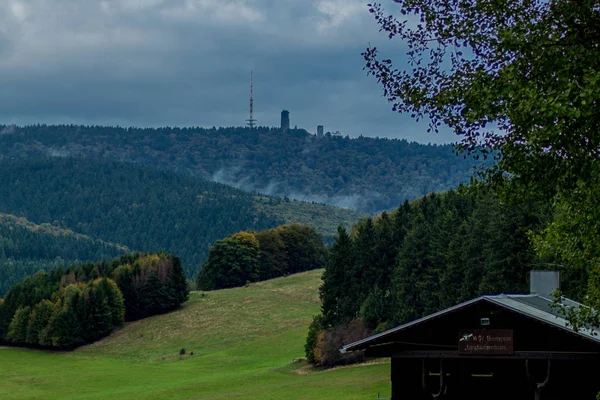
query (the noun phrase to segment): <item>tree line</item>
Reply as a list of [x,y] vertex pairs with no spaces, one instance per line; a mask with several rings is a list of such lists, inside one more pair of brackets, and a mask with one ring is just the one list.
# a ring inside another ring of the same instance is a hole
[[187,173],[206,179],[212,179],[244,189],[282,197],[287,196],[354,208],[369,213],[392,209],[407,199],[412,200],[431,192],[446,190],[468,181],[473,172],[472,167],[482,163],[471,158],[458,157],[451,145],[427,145],[396,139],[362,137],[327,137],[320,139],[301,129],[282,132],[278,129],[263,127],[252,129],[238,127],[206,128],[127,128],[104,126],[49,125],[27,126],[0,126],[0,154],[12,158],[36,157],[59,154],[82,158],[102,158],[129,162]]
[[70,267],[65,270],[57,268],[47,272],[41,271],[10,288],[4,299],[0,300],[0,341],[8,344],[49,348],[70,349],[103,338],[124,322],[138,319],[176,309],[187,300],[189,292],[184,273],[178,258],[164,253],[135,253],[122,256],[113,260],[94,264],[90,263]]
[[[342,345],[366,336],[422,317],[484,294],[513,293],[527,293],[528,271],[539,268],[541,261],[530,242],[530,231],[540,231],[551,218],[550,207],[539,202],[528,202],[505,204],[490,190],[474,186],[426,196],[412,203],[407,202],[389,214],[384,212],[376,218],[365,218],[354,225],[350,232],[340,227],[331,249],[320,289],[322,313],[313,320],[305,347],[308,360],[316,364],[327,365],[342,361],[338,350]],[[571,280],[564,289],[579,292],[578,282]]]
[[208,259],[197,276],[196,283],[198,290],[212,290],[242,286],[248,283],[265,280],[296,273],[321,268],[325,265],[326,257],[326,252],[321,235],[316,232],[314,228],[297,224],[290,224],[271,229],[254,232],[240,232],[215,242],[209,252]]

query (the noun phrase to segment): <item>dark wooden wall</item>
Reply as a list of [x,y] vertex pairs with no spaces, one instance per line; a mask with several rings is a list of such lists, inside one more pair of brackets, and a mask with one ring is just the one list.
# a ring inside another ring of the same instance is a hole
[[[443,360],[443,367],[446,375],[445,382],[447,386],[446,394],[439,399],[459,400],[535,400],[535,383],[528,379],[524,359],[478,359],[458,358]],[[600,388],[600,377],[596,360],[552,360],[550,370],[550,378],[547,385],[541,392],[541,400],[595,400]],[[440,385],[439,375],[440,359],[425,359],[425,389],[423,389],[423,359],[392,358],[392,400],[419,400],[432,399],[431,393],[438,393]],[[530,372],[536,382],[543,382],[547,374],[547,360],[530,360]]]

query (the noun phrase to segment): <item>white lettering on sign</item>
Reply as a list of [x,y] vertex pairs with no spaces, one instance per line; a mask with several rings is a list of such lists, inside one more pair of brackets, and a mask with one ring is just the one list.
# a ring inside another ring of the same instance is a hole
[[459,354],[488,354],[492,355],[513,354],[514,350],[513,341],[513,330],[461,330],[459,333]]

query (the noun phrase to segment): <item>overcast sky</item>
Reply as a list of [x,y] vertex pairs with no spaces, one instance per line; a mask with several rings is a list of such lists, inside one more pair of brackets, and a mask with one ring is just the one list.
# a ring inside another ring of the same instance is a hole
[[[240,126],[248,119],[250,70],[255,72],[255,115],[260,125],[277,126],[282,108],[290,109],[291,124],[315,132],[317,123],[325,125],[325,130],[339,131],[352,137],[360,135],[403,138],[425,143],[442,143],[456,140],[452,134],[426,134],[426,123],[417,123],[408,116],[392,112],[375,79],[365,74],[361,52],[370,44],[387,49],[385,54],[401,66],[404,52],[401,43],[387,40],[369,13],[366,1],[358,0],[0,0],[0,123],[72,123],[132,126]],[[383,0],[389,11],[393,11],[392,0]]]

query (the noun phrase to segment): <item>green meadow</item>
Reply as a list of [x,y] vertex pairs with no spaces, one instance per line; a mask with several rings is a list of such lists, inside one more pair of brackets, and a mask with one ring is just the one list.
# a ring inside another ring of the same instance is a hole
[[[375,399],[378,392],[384,397],[390,397],[389,363],[384,360],[365,365],[343,367],[331,370],[313,370],[302,359],[304,341],[311,318],[319,311],[318,289],[322,269],[274,280],[252,284],[248,287],[202,293],[194,292],[183,308],[175,312],[130,323],[103,340],[67,353],[8,348],[0,349],[0,399]],[[182,347],[186,354],[180,355]]]

